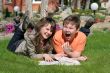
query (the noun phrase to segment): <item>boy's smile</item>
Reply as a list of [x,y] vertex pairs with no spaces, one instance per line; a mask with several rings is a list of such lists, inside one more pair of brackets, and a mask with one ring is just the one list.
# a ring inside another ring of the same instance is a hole
[[69,24],[65,24],[63,28],[63,34],[65,38],[66,41],[70,41],[74,36],[77,31],[76,26],[70,23]]

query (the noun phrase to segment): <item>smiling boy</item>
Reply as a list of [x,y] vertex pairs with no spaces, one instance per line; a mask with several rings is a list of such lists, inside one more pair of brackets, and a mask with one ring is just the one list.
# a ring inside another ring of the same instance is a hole
[[83,51],[84,51],[84,50],[86,43],[86,35],[82,32],[79,31],[80,23],[80,18],[79,17],[74,15],[72,15],[68,16],[68,17],[64,19],[63,25],[63,29],[56,32],[53,38],[53,42],[56,53],[60,55],[58,56],[68,56],[68,57],[83,61],[84,61],[88,58],[87,57],[83,56],[81,56]]

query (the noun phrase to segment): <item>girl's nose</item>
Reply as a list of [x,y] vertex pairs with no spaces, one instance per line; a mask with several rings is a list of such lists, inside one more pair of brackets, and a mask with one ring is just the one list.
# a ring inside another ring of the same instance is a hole
[[51,35],[53,33],[51,31],[47,31],[49,32],[47,33]]

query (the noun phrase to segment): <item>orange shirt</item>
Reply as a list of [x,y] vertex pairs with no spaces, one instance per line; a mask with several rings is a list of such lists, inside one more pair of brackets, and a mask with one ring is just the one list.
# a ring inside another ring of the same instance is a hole
[[[83,33],[79,31],[78,30],[78,34],[76,34],[76,36],[72,41],[70,44],[70,45],[72,49],[72,51],[76,51],[81,52],[83,51],[86,43],[86,35]],[[60,30],[56,32],[54,36],[52,41],[53,41],[54,48],[57,54],[58,53],[64,53],[63,48],[61,46],[65,43],[64,38],[62,34],[62,30]]]

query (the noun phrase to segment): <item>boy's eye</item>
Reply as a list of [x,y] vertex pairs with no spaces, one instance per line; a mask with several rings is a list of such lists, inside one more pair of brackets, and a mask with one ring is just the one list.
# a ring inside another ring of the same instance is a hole
[[67,26],[64,26],[64,28],[67,28]]
[[72,29],[74,28],[70,28],[68,29]]

